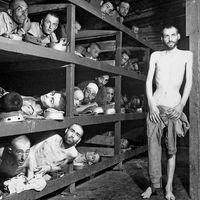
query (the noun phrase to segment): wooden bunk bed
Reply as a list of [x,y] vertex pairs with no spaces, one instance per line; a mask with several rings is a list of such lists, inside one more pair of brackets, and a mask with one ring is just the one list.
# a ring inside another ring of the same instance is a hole
[[[25,71],[51,70],[55,69],[64,68],[66,69],[66,90],[67,96],[66,115],[64,121],[42,120],[30,120],[22,122],[14,122],[8,124],[4,122],[0,122],[0,137],[12,136],[16,135],[63,129],[74,123],[77,123],[83,126],[97,124],[112,123],[114,128],[114,156],[107,158],[96,164],[77,171],[73,171],[71,166],[66,176],[48,181],[47,185],[43,191],[37,192],[32,190],[6,196],[4,199],[8,200],[27,200],[38,199],[48,194],[65,187],[68,186],[73,190],[76,182],[89,176],[106,169],[117,165],[120,167],[123,161],[139,154],[147,150],[147,146],[142,146],[126,152],[122,154],[120,148],[121,130],[122,122],[129,120],[144,120],[146,116],[146,112],[140,113],[120,113],[120,101],[122,81],[122,77],[128,78],[139,82],[144,85],[146,76],[135,72],[131,72],[124,69],[120,68],[120,64],[122,47],[122,34],[133,39],[142,48],[147,48],[151,50],[155,49],[151,45],[147,43],[122,24],[112,19],[108,16],[102,16],[101,13],[86,1],[68,0],[66,4],[54,4],[34,5],[30,6],[30,14],[41,13],[51,10],[66,10],[67,25],[66,28],[70,44],[69,52],[62,52],[51,49],[19,41],[14,41],[4,38],[0,38],[0,54],[2,58],[1,61],[4,66],[1,70],[6,72]],[[73,109],[73,91],[75,80],[75,68],[77,73],[80,68],[84,68],[86,70],[94,70],[102,72],[105,72],[114,77],[115,87],[115,102],[116,114],[110,115],[89,116],[91,115],[74,116]],[[89,38],[105,38],[110,35],[114,35],[116,42],[116,47],[115,66],[100,62],[78,57],[74,52],[75,46],[75,39],[79,40]],[[75,37],[74,26],[76,14],[76,7],[90,13],[100,19],[112,26],[113,31],[97,31],[87,32],[87,34],[81,33]],[[149,54],[146,54],[146,62],[148,59]]]

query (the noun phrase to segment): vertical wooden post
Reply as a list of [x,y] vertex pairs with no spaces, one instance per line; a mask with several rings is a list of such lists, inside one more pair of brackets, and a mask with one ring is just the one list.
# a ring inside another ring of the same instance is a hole
[[74,83],[75,79],[74,81],[75,73],[75,66],[74,64],[70,64],[66,66],[66,103],[67,101],[66,108],[66,116],[73,117],[74,113],[73,111],[74,103]]
[[114,99],[115,97],[114,101],[115,99],[115,108],[117,113],[120,113],[121,109],[121,78],[122,80],[121,76],[116,76],[115,79],[115,94]]
[[200,25],[200,19],[199,15],[200,9],[200,0],[186,0],[186,32],[189,37],[190,45],[190,50],[194,53],[193,74],[193,85],[189,101],[190,124],[191,125],[189,137],[189,145],[190,179],[190,195],[193,200],[200,200],[200,151],[199,153],[200,147],[200,78],[199,80],[200,74],[200,35],[199,31]]
[[[71,193],[75,192],[76,186],[75,188],[75,183],[73,183],[69,185],[69,189],[70,193]],[[73,173],[74,169],[73,171],[73,165],[71,162],[69,165],[69,173]]]
[[[66,108],[66,115],[72,117],[73,117],[73,106],[74,102],[73,98],[74,94],[74,85],[75,69],[75,65],[73,64],[69,64],[71,65],[66,66],[66,99],[67,103]],[[75,46],[75,7],[75,6],[71,4],[67,6],[66,11],[66,17],[67,19],[66,24],[66,30],[68,41],[70,42],[69,47],[69,52],[74,52]]]
[[69,52],[74,52],[75,48],[75,5],[70,4],[67,8],[66,10],[67,12],[66,16],[67,18],[66,30],[67,34],[68,40],[70,43],[69,48]]
[[122,32],[121,31],[117,31],[116,36],[116,46],[115,61],[115,65],[116,67],[120,67],[121,65],[121,59],[122,45]]
[[[74,64],[70,64],[66,69],[66,92],[67,106],[67,110],[66,110],[69,117],[73,117],[74,113],[73,111],[74,103],[74,94],[75,70],[75,66]],[[67,12],[66,16],[67,18],[66,31],[68,39],[69,43],[70,42],[68,51],[71,53],[74,52],[75,48],[75,6],[71,4],[67,7],[66,12]],[[75,190],[75,183],[71,183],[69,187],[70,188],[70,192],[74,192]],[[72,173],[73,171],[73,165],[71,162],[69,165],[69,173]]]
[[[114,155],[117,155],[121,153],[121,121],[117,121],[115,124],[114,135],[115,133],[114,138]],[[121,104],[120,106],[121,102],[121,76],[116,76],[115,79],[115,108],[117,113],[120,113],[121,109]],[[122,162],[121,162],[113,169],[122,170]]]
[[[121,154],[121,121],[117,121],[115,124],[115,128],[114,133],[115,133],[114,140],[114,155],[118,155]],[[123,169],[122,162],[121,162],[113,169],[117,170],[121,170]]]

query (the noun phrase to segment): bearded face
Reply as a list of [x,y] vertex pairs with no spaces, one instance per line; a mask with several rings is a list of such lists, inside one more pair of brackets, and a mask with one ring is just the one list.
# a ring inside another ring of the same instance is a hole
[[172,28],[165,28],[163,31],[163,35],[162,39],[164,44],[168,50],[170,50],[174,49],[177,45],[179,38],[180,40],[180,35],[175,27],[170,27]]

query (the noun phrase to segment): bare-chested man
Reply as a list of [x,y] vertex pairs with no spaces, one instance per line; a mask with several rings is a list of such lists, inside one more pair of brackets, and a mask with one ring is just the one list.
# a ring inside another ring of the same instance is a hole
[[3,181],[7,179],[15,176],[22,172],[25,172],[25,168],[27,167],[27,160],[29,153],[31,144],[29,139],[24,135],[16,137],[11,141],[11,142],[3,147],[0,148],[0,165],[1,183],[3,183]]
[[[187,119],[183,112],[182,112],[189,96],[192,84],[192,72],[193,56],[192,52],[178,49],[177,45],[180,35],[177,28],[173,25],[168,25],[163,28],[162,34],[162,40],[167,50],[153,52],[151,56],[149,69],[146,82],[146,90],[149,108],[149,113],[147,117],[148,152],[149,158],[149,172],[151,184],[141,196],[145,199],[150,197],[154,192],[158,191],[162,186],[161,180],[162,176],[161,171],[161,146],[162,126],[167,126],[168,130],[167,134],[168,138],[168,152],[167,175],[167,183],[165,189],[165,198],[168,200],[175,200],[175,196],[172,192],[172,185],[175,167],[176,147],[176,135],[180,136],[184,136],[184,132],[177,132],[176,129],[177,122],[181,122],[183,117]],[[186,80],[184,88],[182,96],[179,91],[184,78],[184,74],[186,74]],[[154,94],[152,88],[153,78],[155,74],[156,88]]]

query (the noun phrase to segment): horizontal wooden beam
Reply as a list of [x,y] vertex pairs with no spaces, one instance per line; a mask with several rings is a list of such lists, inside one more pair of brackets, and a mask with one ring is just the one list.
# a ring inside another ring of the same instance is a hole
[[91,152],[96,152],[101,156],[107,157],[111,157],[114,156],[114,148],[104,147],[90,147],[92,146],[88,147],[89,146],[85,147],[83,146],[79,146],[78,145],[77,150],[82,153]]
[[83,142],[85,143],[101,145],[114,146],[114,137],[112,136],[99,135],[95,135],[95,136]]
[[121,120],[123,121],[126,120],[145,119],[146,115],[146,113],[132,113],[122,114],[118,113],[120,114],[108,115],[101,115],[97,116],[91,115],[86,115],[70,117],[65,117],[65,120],[61,121],[51,120],[26,120],[22,122],[13,122],[9,123],[5,122],[1,122],[0,125],[1,132],[0,133],[0,137],[12,136],[13,135],[28,134],[36,132],[40,132],[54,130],[63,129],[68,127],[72,124],[77,123],[83,126],[88,125],[96,124],[111,123]]
[[29,8],[29,14],[37,14],[49,11],[56,10],[61,10],[66,9],[69,4],[63,4],[59,3],[61,4],[40,4],[30,5]]

